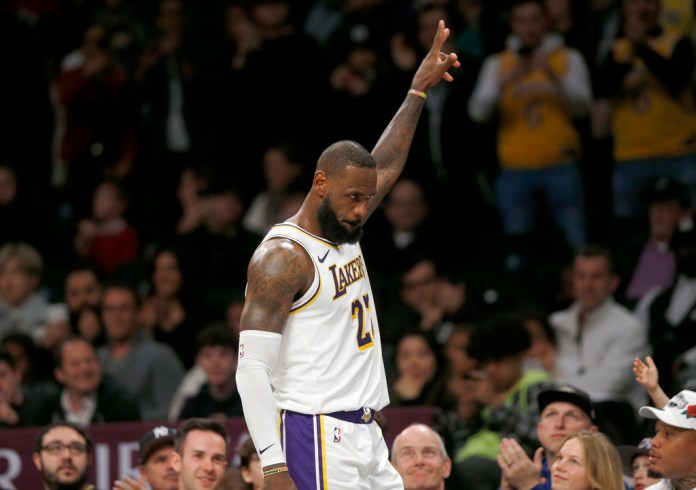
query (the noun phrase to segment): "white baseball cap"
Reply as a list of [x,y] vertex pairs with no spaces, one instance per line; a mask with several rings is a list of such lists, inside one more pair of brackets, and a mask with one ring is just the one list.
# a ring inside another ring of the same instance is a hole
[[642,417],[653,419],[658,419],[667,424],[674,427],[686,429],[696,430],[696,392],[688,390],[683,390],[672,398],[662,409],[646,406],[640,408],[639,413]]

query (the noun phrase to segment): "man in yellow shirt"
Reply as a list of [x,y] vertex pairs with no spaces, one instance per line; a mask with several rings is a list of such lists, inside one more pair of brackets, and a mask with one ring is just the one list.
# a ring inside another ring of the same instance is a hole
[[616,162],[613,179],[615,216],[622,219],[635,219],[645,214],[640,198],[641,192],[651,183],[661,177],[668,177],[682,182],[690,188],[694,199],[696,186],[696,117],[691,89],[692,76],[696,65],[694,47],[688,38],[668,31],[659,26],[660,0],[624,0],[623,7],[625,16],[624,35],[615,41],[613,48],[600,69],[597,79],[596,90],[598,98],[612,99],[612,134],[614,142],[614,158]]
[[[469,114],[474,121],[482,123],[498,115],[497,153],[501,170],[495,185],[497,203],[500,210],[505,234],[513,240],[524,237],[534,231],[538,197],[542,198],[556,225],[563,231],[566,241],[576,250],[585,243],[584,196],[581,179],[576,163],[581,153],[581,144],[573,119],[587,114],[592,100],[588,70],[582,56],[575,50],[564,46],[562,36],[547,31],[546,8],[540,0],[516,0],[510,9],[510,25],[512,33],[508,38],[505,50],[486,59],[469,102]],[[516,266],[514,250],[507,264],[512,268]]]

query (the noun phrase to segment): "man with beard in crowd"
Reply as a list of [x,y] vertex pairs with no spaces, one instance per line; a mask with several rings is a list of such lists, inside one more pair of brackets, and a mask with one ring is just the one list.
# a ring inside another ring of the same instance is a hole
[[90,438],[85,431],[78,426],[69,422],[58,422],[45,427],[36,439],[33,460],[37,469],[41,474],[44,490],[94,490],[93,486],[87,483],[87,474],[89,469],[93,446]]

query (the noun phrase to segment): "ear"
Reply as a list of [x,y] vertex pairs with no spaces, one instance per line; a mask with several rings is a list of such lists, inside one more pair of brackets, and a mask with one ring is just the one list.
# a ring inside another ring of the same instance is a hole
[[452,467],[452,461],[450,458],[446,458],[443,462],[443,478],[446,479],[450,476]]
[[181,460],[181,455],[177,452],[175,451],[172,457],[172,466],[177,473],[181,472],[182,461]]
[[248,484],[252,484],[251,472],[248,467],[244,467],[240,468],[240,475],[244,482]]
[[321,198],[325,197],[328,191],[328,180],[325,171],[321,170],[315,171],[313,182],[313,188]]
[[65,377],[63,372],[61,368],[59,367],[55,367],[54,370],[54,375],[56,379],[59,383],[64,384],[65,380]]
[[40,454],[36,452],[34,452],[32,456],[33,461],[36,468],[40,473],[42,469],[42,462],[41,464]]

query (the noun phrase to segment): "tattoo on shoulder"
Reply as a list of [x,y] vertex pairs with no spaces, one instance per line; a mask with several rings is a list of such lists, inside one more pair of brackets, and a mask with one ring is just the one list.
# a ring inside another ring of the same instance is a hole
[[253,256],[249,269],[249,274],[245,312],[242,328],[255,328],[274,331],[281,331],[295,297],[312,279],[309,261],[304,250],[288,240],[280,239],[268,242],[261,246]]

